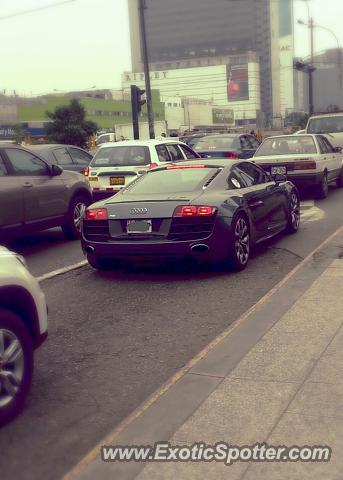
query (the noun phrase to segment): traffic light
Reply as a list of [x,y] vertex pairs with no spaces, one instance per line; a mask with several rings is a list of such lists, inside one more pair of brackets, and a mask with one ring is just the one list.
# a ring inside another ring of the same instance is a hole
[[146,103],[146,99],[142,96],[145,94],[145,90],[140,89],[140,88],[135,85],[131,85],[131,99],[133,108],[139,113],[141,112],[142,106]]

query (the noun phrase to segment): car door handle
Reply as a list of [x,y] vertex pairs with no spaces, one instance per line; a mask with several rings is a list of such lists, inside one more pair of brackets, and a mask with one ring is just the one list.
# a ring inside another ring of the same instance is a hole
[[27,188],[32,188],[33,186],[33,184],[29,182],[25,182],[23,186]]
[[251,207],[255,207],[259,206],[264,205],[264,202],[261,200],[258,201],[249,203],[250,208]]

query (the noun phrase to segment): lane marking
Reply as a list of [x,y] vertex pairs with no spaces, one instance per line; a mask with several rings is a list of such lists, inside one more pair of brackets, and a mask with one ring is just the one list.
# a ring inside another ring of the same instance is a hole
[[50,279],[55,277],[69,272],[80,268],[88,264],[87,260],[84,260],[77,263],[49,272],[38,277],[36,277],[38,281],[38,282],[42,282],[45,280]]
[[318,246],[308,255],[265,295],[232,324],[211,342],[174,375],[161,387],[127,417],[111,432],[86,454],[63,478],[63,480],[74,480],[83,472],[88,465],[98,457],[102,445],[115,445],[115,439],[121,433],[135,420],[140,417],[162,397],[201,360],[216,346],[236,329],[260,306],[264,304],[276,293],[303,267],[312,259],[314,255],[326,245],[337,235],[343,232],[343,226],[341,226],[323,242]]

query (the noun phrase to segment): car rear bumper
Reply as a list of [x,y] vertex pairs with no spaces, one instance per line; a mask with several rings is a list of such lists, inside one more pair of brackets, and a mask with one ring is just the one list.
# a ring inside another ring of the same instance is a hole
[[288,180],[290,180],[296,187],[300,189],[304,189],[312,187],[319,184],[321,181],[323,177],[323,173],[322,172],[320,172],[315,173],[307,173],[309,174],[301,173],[294,174],[288,173],[287,176]]
[[222,222],[215,227],[211,235],[204,239],[182,241],[162,240],[138,241],[120,241],[94,242],[88,240],[82,237],[82,246],[83,250],[86,255],[92,255],[97,258],[120,260],[135,262],[162,262],[168,259],[176,259],[181,260],[192,259],[205,262],[218,262],[224,260],[227,255],[230,242],[230,238],[231,232],[229,226]]

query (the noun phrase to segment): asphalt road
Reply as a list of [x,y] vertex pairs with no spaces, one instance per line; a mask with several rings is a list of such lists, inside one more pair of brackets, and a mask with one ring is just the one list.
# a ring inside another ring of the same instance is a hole
[[[37,353],[35,378],[28,404],[23,414],[0,432],[0,467],[2,480],[23,479],[58,479],[124,418],[200,350],[267,292],[305,256],[343,224],[342,213],[343,191],[333,189],[328,199],[313,205],[307,200],[300,232],[294,236],[282,236],[257,248],[247,270],[236,274],[213,269],[178,272],[154,270],[138,270],[98,273],[87,267],[82,268],[43,282],[49,305],[49,339]],[[77,242],[66,243],[57,231],[50,231],[11,245],[27,257],[31,270],[37,275],[80,261],[83,257]]]

